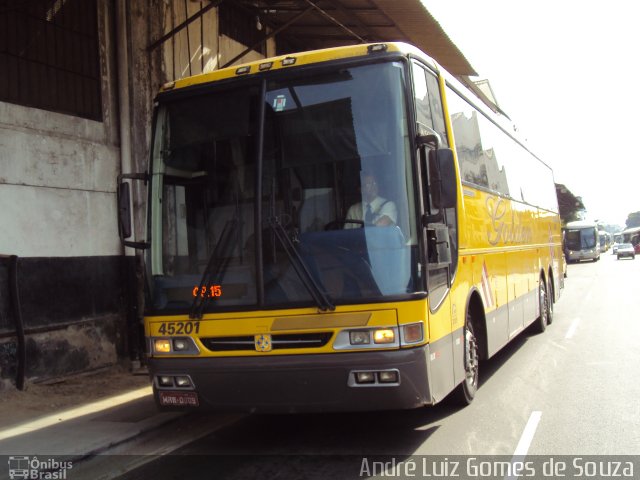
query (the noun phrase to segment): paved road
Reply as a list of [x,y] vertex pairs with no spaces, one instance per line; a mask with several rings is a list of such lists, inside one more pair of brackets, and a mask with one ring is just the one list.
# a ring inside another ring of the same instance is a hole
[[247,416],[174,452],[132,472],[123,478],[183,478],[187,471],[190,478],[357,478],[375,476],[371,464],[363,465],[362,459],[375,460],[376,455],[391,456],[399,462],[417,455],[443,455],[450,464],[440,463],[435,467],[450,469],[455,455],[500,455],[502,460],[518,455],[640,455],[640,384],[637,372],[640,364],[640,259],[619,261],[607,252],[599,262],[570,265],[564,294],[556,305],[554,322],[543,335],[525,332],[492,359],[482,365],[481,387],[472,405],[459,411],[444,404],[415,411],[356,414],[280,415]]

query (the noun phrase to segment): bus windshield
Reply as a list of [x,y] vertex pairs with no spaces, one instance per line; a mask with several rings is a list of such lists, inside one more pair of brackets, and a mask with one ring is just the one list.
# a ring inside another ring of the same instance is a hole
[[565,236],[566,248],[573,250],[577,250],[592,249],[596,247],[596,232],[594,228],[584,228],[586,229],[568,230],[566,231]]
[[418,262],[414,186],[405,96],[405,68],[400,61],[338,68],[303,76],[288,76],[280,71],[271,78],[247,80],[239,87],[214,89],[192,96],[161,99],[156,116],[151,173],[150,233],[151,247],[148,251],[149,306],[152,311],[184,312],[200,300],[201,311],[318,305],[323,310],[335,304],[373,302],[423,291]]

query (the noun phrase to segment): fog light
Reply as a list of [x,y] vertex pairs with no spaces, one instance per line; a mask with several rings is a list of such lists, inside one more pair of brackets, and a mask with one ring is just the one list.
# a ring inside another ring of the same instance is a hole
[[355,372],[356,382],[359,384],[375,383],[375,376],[374,372]]
[[422,323],[414,323],[416,324],[404,325],[403,328],[403,335],[405,343],[414,343],[422,341],[423,335]]
[[175,379],[175,383],[177,387],[189,387],[191,386],[191,382],[189,377],[185,376],[176,376]]
[[170,339],[155,339],[154,344],[154,350],[159,353],[170,353],[171,351],[171,344],[169,340]]
[[378,372],[378,381],[381,383],[398,383],[398,377],[399,379],[398,372],[396,371],[380,371],[382,372]]
[[395,339],[395,332],[391,329],[382,329],[374,331],[374,343],[379,344],[385,344],[394,343]]
[[159,386],[164,387],[169,387],[173,386],[173,377],[169,376],[158,376],[157,378],[158,384]]
[[370,332],[366,331],[349,331],[350,341],[351,345],[359,345],[370,344]]

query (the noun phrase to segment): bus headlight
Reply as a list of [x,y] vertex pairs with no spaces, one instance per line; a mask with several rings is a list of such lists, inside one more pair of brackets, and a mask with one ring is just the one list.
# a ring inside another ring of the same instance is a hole
[[171,344],[169,339],[160,338],[156,338],[153,343],[154,347],[154,352],[157,353],[170,353],[171,351]]
[[192,338],[188,337],[175,337],[171,338],[151,338],[152,354],[172,354],[195,355],[199,354],[200,352],[196,344]]
[[188,339],[182,338],[177,338],[173,340],[173,345],[175,352],[188,350],[190,346],[190,341],[189,343]]
[[370,349],[391,348],[400,347],[400,337],[398,327],[383,326],[365,328],[345,329],[338,332],[333,343],[333,350],[351,350]]
[[374,343],[379,344],[389,344],[395,342],[395,333],[393,329],[380,329],[374,331],[373,337],[374,339]]
[[350,345],[363,345],[371,343],[370,332],[368,331],[349,331],[350,341]]

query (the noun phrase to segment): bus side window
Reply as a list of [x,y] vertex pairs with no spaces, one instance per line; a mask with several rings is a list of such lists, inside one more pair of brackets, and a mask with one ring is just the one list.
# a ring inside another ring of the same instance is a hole
[[444,116],[438,81],[435,73],[419,64],[413,63],[414,90],[416,111],[416,121],[420,124],[424,125],[434,130],[440,136],[441,146],[448,146]]

